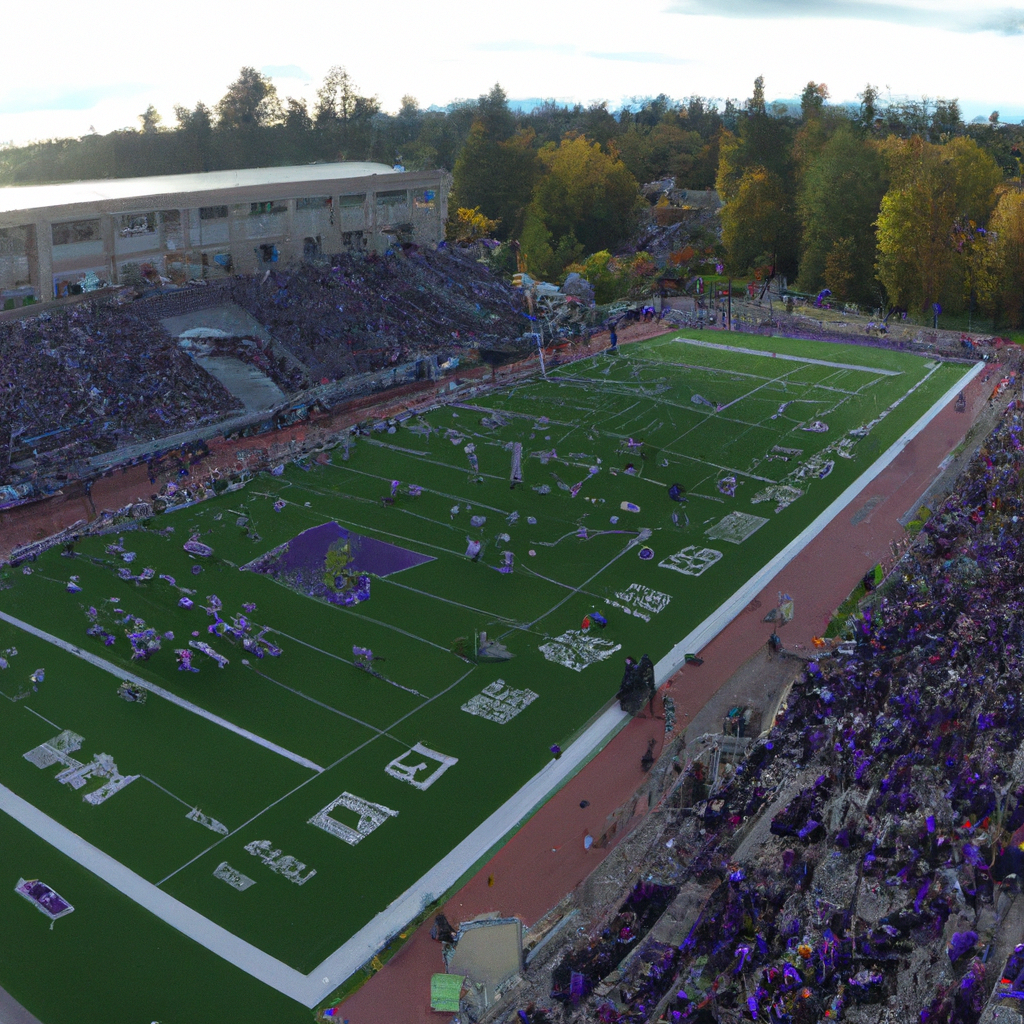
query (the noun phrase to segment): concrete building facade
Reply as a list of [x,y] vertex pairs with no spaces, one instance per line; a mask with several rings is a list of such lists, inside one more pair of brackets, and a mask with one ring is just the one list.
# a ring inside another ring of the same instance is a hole
[[450,176],[446,171],[407,172],[378,163],[334,163],[305,166],[262,168],[38,186],[0,188],[0,308],[9,309],[108,286],[135,284],[161,276],[178,285],[190,279],[211,279],[235,273],[250,273],[325,253],[385,249],[398,243],[435,244],[444,237]]

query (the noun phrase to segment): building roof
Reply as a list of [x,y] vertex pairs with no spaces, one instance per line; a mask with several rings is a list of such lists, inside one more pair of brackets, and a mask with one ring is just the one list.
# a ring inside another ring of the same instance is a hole
[[399,174],[390,165],[368,162],[340,162],[297,166],[252,168],[183,174],[86,181],[47,185],[11,186],[0,188],[0,214],[78,204],[106,202],[122,202],[130,199],[262,185],[306,184],[337,179]]

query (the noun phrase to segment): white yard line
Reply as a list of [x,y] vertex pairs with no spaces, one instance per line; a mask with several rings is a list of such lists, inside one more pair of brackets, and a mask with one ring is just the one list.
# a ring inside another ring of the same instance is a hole
[[[557,760],[552,760],[423,876],[306,976],[299,973],[177,901],[0,785],[0,808],[51,844],[180,931],[229,962],[311,1009],[356,971],[433,900],[442,896],[474,865],[523,822],[617,733],[631,717],[614,705],[599,715]],[[659,687],[679,669],[685,653],[699,651],[745,607],[756,593],[897,457],[907,445],[954,396],[985,368],[977,363],[822,513],[759,572],[657,663],[655,670]],[[0,613],[1,618],[25,628],[20,622]]]
[[56,646],[97,667],[121,680],[127,680],[168,701],[219,726],[317,773],[323,772],[324,768],[312,761],[225,719],[169,691],[110,662],[8,614],[0,611],[0,619]]
[[679,337],[669,340],[673,343],[689,345],[723,351],[740,353],[774,359],[799,362],[878,374],[885,376],[896,376],[901,375],[901,371],[837,362],[743,347],[720,344]]

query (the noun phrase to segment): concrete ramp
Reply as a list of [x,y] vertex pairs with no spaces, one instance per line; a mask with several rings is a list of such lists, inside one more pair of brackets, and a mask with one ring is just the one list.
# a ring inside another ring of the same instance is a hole
[[495,1004],[506,985],[519,975],[522,964],[522,924],[516,919],[493,917],[461,924],[457,936],[457,942],[447,961],[447,973],[465,976],[469,992],[466,997],[478,1011],[485,1011]]
[[274,382],[255,367],[231,356],[215,355],[196,355],[195,362],[217,379],[231,394],[244,403],[246,413],[268,410],[276,407],[286,402],[286,397]]

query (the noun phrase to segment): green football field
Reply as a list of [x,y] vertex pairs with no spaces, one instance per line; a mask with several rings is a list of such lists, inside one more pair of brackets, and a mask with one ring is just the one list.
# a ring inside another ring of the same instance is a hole
[[[442,893],[419,881],[493,814],[496,844],[522,817],[502,818],[501,809],[606,709],[620,684],[625,656],[651,655],[662,679],[682,660],[677,645],[780,552],[964,376],[966,368],[881,349],[745,337],[714,343],[674,334],[573,364],[506,391],[459,395],[448,405],[394,424],[374,424],[331,450],[329,461],[292,465],[209,502],[154,517],[133,529],[80,541],[72,558],[53,549],[37,561],[4,572],[0,597],[0,768],[0,864],[0,983],[45,1021],[74,1020],[196,1022],[270,1006],[277,1021],[299,1020],[357,967],[390,905],[420,907]],[[19,878],[41,878],[76,908],[53,926],[13,889]],[[146,702],[121,699],[118,684],[131,677]]]

